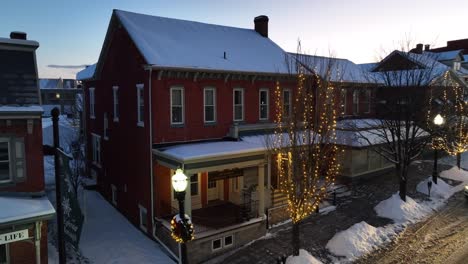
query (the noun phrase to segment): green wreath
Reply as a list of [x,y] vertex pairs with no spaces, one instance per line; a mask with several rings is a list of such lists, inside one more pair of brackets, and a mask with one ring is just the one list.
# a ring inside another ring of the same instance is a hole
[[192,222],[190,218],[186,213],[184,219],[181,219],[180,215],[178,214],[172,218],[171,223],[171,235],[174,240],[178,243],[185,243],[194,239],[194,228]]

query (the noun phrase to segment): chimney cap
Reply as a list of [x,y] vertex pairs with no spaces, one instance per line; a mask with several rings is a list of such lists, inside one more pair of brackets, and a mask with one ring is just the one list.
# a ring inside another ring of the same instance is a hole
[[268,22],[269,20],[268,16],[264,15],[259,15],[261,16],[258,16],[254,18],[254,22],[258,22],[263,21]]
[[12,31],[10,34],[10,39],[19,39],[26,40],[27,38],[27,34],[25,32],[17,31]]

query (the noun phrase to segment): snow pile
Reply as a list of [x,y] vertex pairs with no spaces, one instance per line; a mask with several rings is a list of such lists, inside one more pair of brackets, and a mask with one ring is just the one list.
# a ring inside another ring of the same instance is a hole
[[[440,179],[438,179],[437,184],[433,183],[431,189],[430,194],[431,198],[440,199],[448,199],[453,193],[453,187],[447,184],[444,180]],[[432,177],[430,177],[426,180],[422,181],[418,184],[416,188],[418,192],[428,195],[429,195],[428,190],[428,182],[432,182]]]
[[335,255],[347,257],[347,259],[352,260],[368,253],[391,240],[396,234],[394,226],[392,225],[380,228],[376,228],[363,221],[356,224],[345,230],[338,233],[327,243],[326,248]]
[[459,169],[456,167],[452,167],[451,169],[444,171],[443,170],[440,174],[440,178],[441,177],[453,180],[465,182],[468,182],[468,171],[462,170],[464,169]]
[[392,219],[396,222],[406,222],[408,221],[413,223],[423,218],[433,211],[427,206],[419,204],[411,198],[407,196],[406,198],[406,202],[402,201],[398,193],[396,193],[388,199],[380,202],[374,209],[377,213],[378,216],[387,218]]
[[286,264],[322,264],[322,262],[313,257],[308,251],[301,249],[299,251],[299,256],[289,256],[286,261]]

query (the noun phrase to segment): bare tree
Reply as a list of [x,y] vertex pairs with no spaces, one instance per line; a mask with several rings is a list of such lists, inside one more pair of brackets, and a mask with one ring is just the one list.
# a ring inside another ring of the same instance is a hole
[[330,82],[330,77],[333,71],[333,59],[305,55],[301,53],[299,44],[298,53],[287,57],[287,61],[295,86],[291,94],[284,94],[278,82],[275,92],[276,129],[273,136],[267,138],[267,145],[272,154],[276,156],[280,190],[287,196],[289,216],[293,224],[292,234],[293,242],[293,255],[299,255],[300,242],[299,237],[299,227],[301,222],[317,209],[321,201],[326,197],[328,188],[333,184],[340,167],[337,158],[339,150],[336,144],[336,135],[335,131],[338,103],[338,89]]
[[[437,62],[433,55],[422,50],[422,45],[418,44],[417,48],[409,52],[396,50],[382,60],[367,76],[380,86],[377,89],[377,114],[378,118],[369,125],[370,129],[360,134],[368,143],[377,146],[373,149],[384,158],[395,165],[395,172],[399,182],[399,195],[402,200],[406,202],[406,197],[409,166],[424,150],[430,138],[428,132],[424,130],[426,123],[426,113],[429,90],[443,75],[448,68]],[[406,49],[411,45],[407,44]]]

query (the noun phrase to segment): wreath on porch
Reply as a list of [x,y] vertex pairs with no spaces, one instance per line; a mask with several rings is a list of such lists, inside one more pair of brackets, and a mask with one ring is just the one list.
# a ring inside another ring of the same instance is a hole
[[172,218],[171,223],[171,235],[174,240],[179,243],[184,243],[190,241],[194,239],[194,228],[191,219],[186,213],[184,219],[181,218],[179,214],[177,214]]

